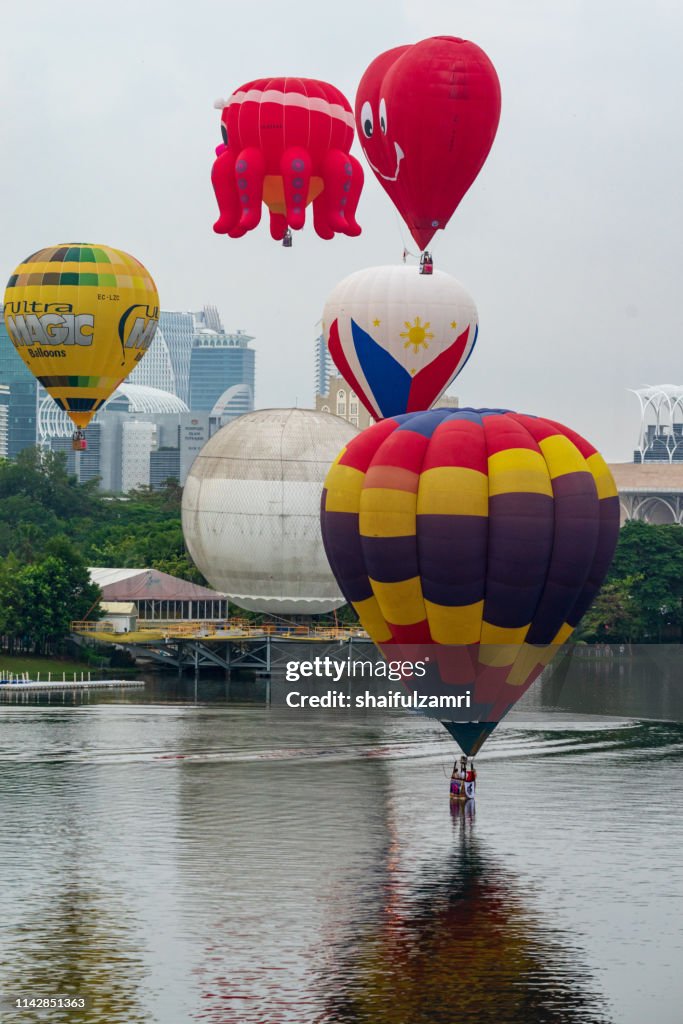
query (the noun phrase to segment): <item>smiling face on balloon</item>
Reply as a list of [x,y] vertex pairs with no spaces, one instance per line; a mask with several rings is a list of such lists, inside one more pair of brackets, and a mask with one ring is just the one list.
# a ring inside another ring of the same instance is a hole
[[360,81],[355,106],[356,125],[363,152],[377,178],[404,219],[420,248],[424,250],[438,228],[444,228],[482,167],[494,139],[500,114],[500,88],[495,69],[484,52],[475,44],[462,39],[444,36],[427,39],[410,46],[397,47],[378,56],[369,66]]
[[356,119],[358,135],[366,158],[372,169],[382,182],[395,182],[399,176],[401,163],[405,156],[404,150],[393,132],[389,132],[389,113],[387,107],[387,99],[384,93],[385,76],[398,57],[410,48],[403,46],[388,51],[373,61],[361,80],[356,101]]

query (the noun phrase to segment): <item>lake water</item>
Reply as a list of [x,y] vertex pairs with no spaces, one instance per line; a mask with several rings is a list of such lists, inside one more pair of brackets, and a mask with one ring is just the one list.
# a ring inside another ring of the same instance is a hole
[[[679,664],[620,662],[580,664],[569,679],[542,681],[493,735],[480,755],[477,806],[450,813],[447,778],[457,749],[439,723],[409,714],[294,713],[283,708],[235,707],[220,701],[221,684],[200,682],[195,706],[192,684],[154,683],[145,703],[136,695],[72,706],[0,706],[0,982],[3,1021],[79,1021],[130,1024],[338,1024],[679,1024],[683,1018],[683,725],[660,719],[682,718]],[[11,1009],[11,999],[78,994],[90,1001],[84,1011]]]

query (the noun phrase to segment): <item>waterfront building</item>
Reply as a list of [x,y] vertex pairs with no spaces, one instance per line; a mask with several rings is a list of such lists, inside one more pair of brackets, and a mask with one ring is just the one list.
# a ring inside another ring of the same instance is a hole
[[233,392],[233,397],[238,398],[238,405],[233,407],[233,415],[227,418],[254,410],[255,351],[249,347],[253,338],[240,330],[231,334],[203,327],[195,337],[191,353],[190,368],[189,406],[192,411],[212,411],[232,388],[241,387],[240,393]]
[[683,525],[683,463],[632,463],[610,464],[609,468],[614,478],[619,494],[622,524],[630,520],[639,520],[654,524],[672,524]]
[[610,464],[610,468],[619,493],[622,524],[631,520],[639,520],[654,524],[683,524],[683,385],[656,385],[633,390],[639,402],[640,414],[637,445],[633,452],[633,462]]
[[101,588],[103,602],[129,602],[134,604],[137,625],[182,620],[225,620],[228,614],[228,602],[225,595],[212,589],[189,582],[151,568],[126,568],[92,567],[89,571],[91,580]]

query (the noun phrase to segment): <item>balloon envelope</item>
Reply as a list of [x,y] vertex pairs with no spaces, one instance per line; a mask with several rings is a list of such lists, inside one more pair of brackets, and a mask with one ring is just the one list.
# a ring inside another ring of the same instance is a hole
[[429,408],[441,395],[467,362],[476,341],[478,330],[478,314],[473,299],[461,283],[446,273],[435,271],[430,275],[421,275],[414,266],[380,266],[359,271],[342,280],[328,297],[323,314],[324,331],[332,359],[342,375],[375,419]]
[[254,611],[281,614],[320,614],[340,606],[344,602],[328,565],[322,545],[319,517],[322,483],[333,455],[357,433],[355,427],[338,417],[305,409],[264,409],[238,417],[215,433],[202,449],[193,464],[183,492],[182,519],[184,538],[192,558],[211,584],[239,606]]
[[571,634],[602,584],[613,554],[619,530],[619,504],[614,481],[600,454],[578,434],[553,421],[503,410],[433,410],[391,418],[366,429],[345,447],[326,477],[321,514],[323,539],[330,564],[345,597],[354,607],[364,628],[388,657],[407,656],[412,661],[430,658],[437,679],[428,681],[435,692],[470,693],[470,701],[449,718],[447,727],[467,752],[475,751]]
[[153,339],[159,315],[159,301],[156,287],[148,271],[138,260],[124,252],[104,245],[71,243],[42,249],[26,258],[15,270],[8,282],[4,298],[4,318],[9,337],[26,365],[55,401],[79,428],[85,427],[100,407],[143,357]]
[[440,36],[384,52],[369,65],[359,84],[355,107],[358,136],[368,163],[408,226],[420,249],[426,248],[437,229],[443,229],[482,168],[493,142],[500,117],[500,87],[496,71],[485,52],[473,43],[459,38]]
[[333,85],[317,79],[279,77],[252,81],[238,87],[225,102],[217,101],[223,109],[221,121],[223,144],[218,147],[211,178],[221,214],[213,229],[218,233],[240,237],[260,223],[262,200],[270,211],[271,236],[281,240],[288,228],[299,230],[304,226],[307,206],[313,202],[314,226],[319,236],[329,240],[336,232],[354,236],[362,232],[354,217],[363,182],[363,169],[349,151],[354,138],[354,118],[348,99]]

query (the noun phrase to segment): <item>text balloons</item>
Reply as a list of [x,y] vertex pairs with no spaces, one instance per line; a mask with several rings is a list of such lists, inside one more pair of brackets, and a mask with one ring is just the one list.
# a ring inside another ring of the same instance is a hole
[[273,238],[282,240],[288,228],[299,230],[304,226],[306,205],[313,202],[314,229],[321,238],[330,239],[337,233],[355,236],[361,233],[355,213],[363,182],[363,169],[349,151],[354,137],[353,116],[349,102],[337,88],[320,80],[291,78],[257,79],[240,87],[225,102],[217,101],[223,109],[221,121],[223,144],[217,148],[211,178],[221,214],[213,230],[236,238],[255,228],[260,222],[263,201],[270,211],[270,230]]
[[388,657],[407,656],[412,660],[431,659],[442,687],[455,693],[470,693],[469,702],[446,725],[467,753],[476,750],[573,630],[599,590],[611,561],[619,532],[619,505],[614,481],[600,454],[578,434],[552,421],[505,410],[433,410],[391,418],[366,429],[346,446],[327,475],[321,510],[322,533],[328,559],[344,596],[354,607],[364,628]]
[[159,300],[155,284],[145,267],[134,257],[109,246],[71,243],[38,250],[24,260],[9,278],[4,298],[4,318],[9,337],[26,365],[55,401],[79,428],[84,428],[98,409],[142,358],[152,342],[159,316]]
[[476,44],[457,38],[442,36],[426,39],[411,46],[401,46],[381,54],[367,68],[358,87],[355,108],[358,135],[365,155],[376,177],[404,219],[420,250],[427,246],[438,228],[443,229],[483,166],[494,139],[500,116],[500,87],[496,71],[486,54]]
[[429,408],[446,389],[465,364],[475,344],[478,330],[478,316],[474,301],[462,284],[448,274],[437,271],[430,275],[421,275],[416,268],[402,265],[374,267],[359,271],[342,280],[328,297],[323,314],[324,331],[332,359],[342,375],[375,419]]

